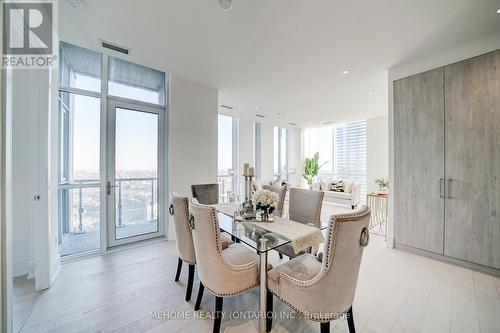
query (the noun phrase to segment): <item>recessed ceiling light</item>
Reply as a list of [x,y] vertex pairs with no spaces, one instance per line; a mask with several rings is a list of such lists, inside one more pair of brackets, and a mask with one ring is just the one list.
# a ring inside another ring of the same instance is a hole
[[260,109],[257,107],[255,107],[255,111],[258,111]]
[[372,95],[374,95],[374,93],[375,92],[371,91],[367,94]]
[[231,0],[219,0],[219,4],[221,9],[224,11],[230,11],[233,7],[233,1]]
[[499,9],[495,12],[498,14],[500,14],[500,9]]
[[349,70],[345,70],[341,73],[344,74],[348,74],[349,72]]

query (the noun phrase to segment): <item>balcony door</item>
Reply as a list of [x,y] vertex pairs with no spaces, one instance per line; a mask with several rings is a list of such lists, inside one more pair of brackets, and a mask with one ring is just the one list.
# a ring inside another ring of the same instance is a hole
[[161,198],[163,183],[162,171],[163,151],[162,147],[164,130],[163,109],[154,107],[139,103],[122,102],[118,100],[109,100],[108,109],[107,166],[106,194],[107,200],[107,237],[109,246],[119,245],[135,241],[156,237],[164,234],[164,224],[160,222],[162,218],[163,198]]

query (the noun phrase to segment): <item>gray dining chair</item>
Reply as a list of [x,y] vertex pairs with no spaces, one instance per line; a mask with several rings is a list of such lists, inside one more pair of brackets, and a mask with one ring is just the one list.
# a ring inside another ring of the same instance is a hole
[[[170,196],[170,201],[169,212],[172,216],[176,238],[176,242],[178,254],[178,263],[175,277],[175,281],[179,281],[183,262],[188,263],[188,282],[186,292],[185,300],[190,301],[191,297],[196,261],[195,252],[192,235],[189,226],[189,213],[188,209],[189,205],[189,198],[173,193]],[[221,244],[222,248],[227,248],[232,242],[229,237],[221,237]]]
[[277,194],[279,198],[279,200],[277,206],[275,210],[274,215],[279,216],[281,217],[283,212],[285,199],[287,190],[287,186],[271,185],[262,185],[262,189],[271,191]]
[[215,184],[197,184],[191,185],[191,190],[193,198],[195,198],[202,204],[208,205],[219,204],[219,184],[213,183]]
[[[224,250],[221,245],[219,224],[215,207],[199,204],[193,200],[190,205],[191,216],[190,220],[198,270],[200,285],[195,310],[199,309],[205,286],[215,297],[215,316],[213,332],[219,333],[222,316],[223,298],[236,296],[244,293],[259,285],[259,256],[241,244],[234,244]],[[273,268],[269,264],[268,269]]]
[[267,296],[268,312],[266,330],[270,332],[272,325],[272,317],[273,295],[307,319],[320,322],[320,333],[328,333],[330,329],[330,321],[341,318],[345,313],[350,333],[355,333],[355,329],[352,306],[355,294],[362,255],[369,240],[368,226],[370,218],[370,209],[363,205],[358,211],[331,216],[327,230],[327,240],[324,245],[322,262],[318,261],[314,255],[307,253],[292,259],[268,272],[268,289]]
[[[289,195],[289,208],[288,219],[297,222],[305,224],[310,224],[319,228],[321,227],[321,212],[324,195],[324,191],[318,191],[295,188],[291,188]],[[306,252],[295,253],[291,244],[289,243],[276,248],[279,254],[281,259],[283,255],[293,258]]]

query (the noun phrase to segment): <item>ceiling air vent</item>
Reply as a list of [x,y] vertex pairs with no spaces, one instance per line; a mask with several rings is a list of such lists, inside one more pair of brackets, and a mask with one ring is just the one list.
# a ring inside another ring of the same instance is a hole
[[255,114],[255,116],[261,118],[265,118],[265,115],[259,114]]
[[292,122],[288,123],[290,125],[295,126],[298,124],[294,123],[290,123]]
[[101,40],[101,45],[104,49],[105,48],[118,52],[128,55],[130,51],[128,48],[120,46],[116,44]]
[[333,123],[333,121],[328,121],[330,122],[325,122],[321,124],[323,125],[328,125]]
[[233,107],[226,105],[220,105],[221,108],[224,108],[232,110],[233,108]]

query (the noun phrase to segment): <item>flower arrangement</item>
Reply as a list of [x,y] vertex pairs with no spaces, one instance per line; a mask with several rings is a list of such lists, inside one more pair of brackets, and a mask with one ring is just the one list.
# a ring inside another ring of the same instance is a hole
[[267,190],[258,190],[253,194],[252,199],[256,206],[256,209],[261,210],[265,210],[268,212],[266,213],[271,213],[276,209],[279,199],[278,195],[274,192]]

